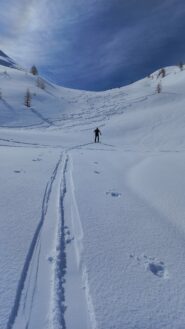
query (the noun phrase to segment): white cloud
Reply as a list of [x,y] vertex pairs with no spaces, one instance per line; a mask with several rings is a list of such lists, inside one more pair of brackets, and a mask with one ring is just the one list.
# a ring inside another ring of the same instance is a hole
[[58,19],[58,12],[53,11],[51,4],[48,0],[16,1],[9,0],[1,4],[0,22],[1,44],[1,48],[12,57],[26,65],[30,64],[32,62],[40,62],[42,56],[42,62],[44,59],[45,50],[50,48],[50,41],[52,38],[53,30],[57,28],[56,24]]

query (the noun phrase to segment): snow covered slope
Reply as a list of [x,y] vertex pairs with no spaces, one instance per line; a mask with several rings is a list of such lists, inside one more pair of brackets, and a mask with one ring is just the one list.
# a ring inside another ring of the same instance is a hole
[[[144,79],[123,88],[102,92],[91,92],[72,90],[60,87],[44,80],[44,89],[38,88],[38,78],[24,71],[0,66],[0,148],[1,152],[0,177],[0,329],[135,329],[183,329],[185,322],[185,279],[184,275],[185,259],[184,255],[185,227],[184,215],[185,211],[185,168],[185,72],[176,67],[168,67],[164,78],[158,77],[159,71]],[[94,143],[93,130],[98,126],[102,132],[101,143]],[[28,88],[31,94],[31,107],[24,106],[24,98]],[[162,89],[161,93],[156,93],[156,88],[160,81]]]

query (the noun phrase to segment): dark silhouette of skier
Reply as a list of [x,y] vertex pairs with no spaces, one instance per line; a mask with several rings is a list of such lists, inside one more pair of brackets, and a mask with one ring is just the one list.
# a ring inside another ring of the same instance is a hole
[[99,135],[101,135],[101,130],[100,132],[99,128],[97,128],[94,130],[95,138],[95,143],[98,142],[99,142]]

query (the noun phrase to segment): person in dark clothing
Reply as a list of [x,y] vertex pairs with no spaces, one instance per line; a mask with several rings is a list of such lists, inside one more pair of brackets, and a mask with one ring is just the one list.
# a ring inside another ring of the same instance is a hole
[[95,138],[95,143],[98,142],[99,142],[99,135],[101,135],[101,130],[100,132],[99,128],[97,128],[94,130]]

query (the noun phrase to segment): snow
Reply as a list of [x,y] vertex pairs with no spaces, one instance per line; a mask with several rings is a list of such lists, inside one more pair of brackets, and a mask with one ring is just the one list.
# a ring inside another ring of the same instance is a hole
[[[184,239],[185,185],[185,95],[184,90],[185,72],[176,67],[166,67],[166,78],[158,77],[159,70],[151,76],[125,87],[103,92],[91,92],[72,90],[57,86],[45,80],[45,90],[37,88],[37,77],[23,71],[0,66],[0,88],[2,95],[0,102],[0,149],[1,153],[0,174],[0,329],[118,329],[122,328],[153,329],[183,329],[185,321],[184,307],[185,299],[185,279],[184,275],[185,257]],[[31,108],[24,107],[24,97],[28,87],[32,95]],[[102,134],[99,143],[94,143],[93,129],[100,127]],[[156,87],[160,80],[162,85],[162,93],[156,94]]]

